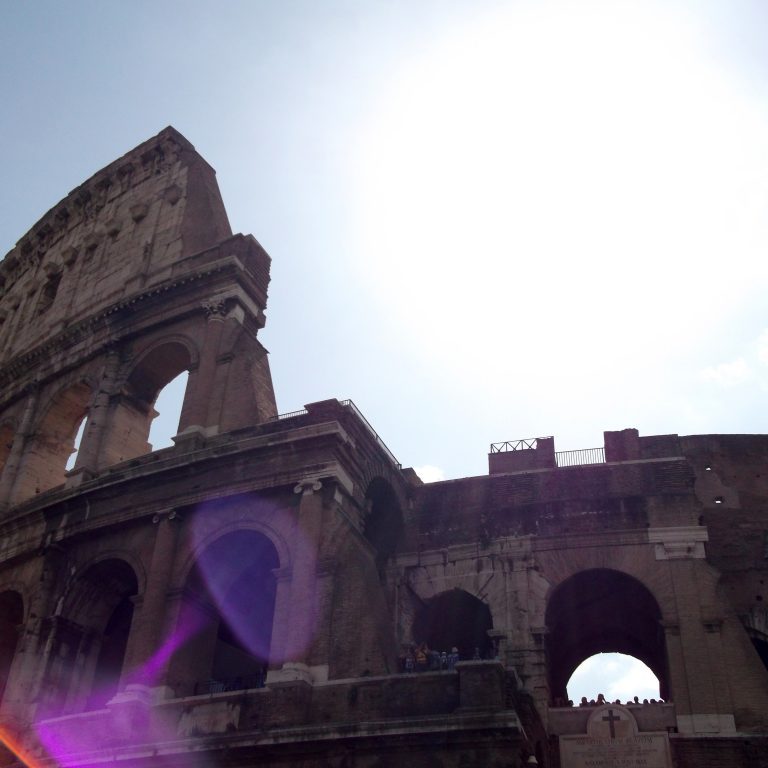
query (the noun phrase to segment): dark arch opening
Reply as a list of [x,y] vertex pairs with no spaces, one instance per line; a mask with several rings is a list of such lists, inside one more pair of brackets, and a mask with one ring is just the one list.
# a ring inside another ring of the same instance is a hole
[[138,592],[138,580],[132,567],[123,559],[109,558],[90,566],[73,583],[65,598],[60,617],[46,621],[48,634],[53,644],[46,679],[45,693],[41,701],[41,710],[48,717],[102,707],[117,693],[122,675],[133,613],[133,598]]
[[189,350],[182,343],[175,341],[170,341],[155,348],[141,359],[128,378],[128,385],[131,395],[139,400],[146,408],[150,408],[154,403],[158,394],[168,383],[190,367],[191,361]]
[[751,638],[753,645],[766,669],[768,669],[768,642],[767,640],[755,637]]
[[229,533],[214,542],[203,551],[197,561],[188,581],[193,601],[186,608],[197,616],[196,622],[202,626],[191,642],[189,652],[196,670],[195,692],[202,693],[262,686],[268,666],[273,626],[277,581],[273,572],[280,566],[277,551],[268,537],[258,532],[245,530]]
[[0,475],[1,475],[6,462],[10,454],[14,437],[14,431],[10,424],[0,425]]
[[374,548],[376,552],[376,563],[381,575],[387,562],[395,552],[401,538],[403,529],[403,518],[401,509],[394,490],[388,482],[381,478],[374,478],[368,486],[366,493],[367,512],[364,524],[364,535]]
[[94,674],[93,692],[89,698],[89,708],[97,708],[106,704],[117,692],[122,672],[130,629],[134,611],[134,603],[130,596],[126,595],[119,602],[112,613],[107,623],[101,638],[101,643]]
[[103,706],[117,693],[123,669],[134,609],[134,598],[138,591],[138,582],[133,569],[123,560],[112,558],[93,565],[83,574],[78,592],[76,609],[83,614],[80,624],[94,631],[99,639],[95,656],[90,662],[93,666],[93,675],[86,707],[91,709]]
[[550,694],[553,700],[567,700],[566,686],[572,674],[582,661],[598,653],[620,653],[637,658],[649,667],[659,680],[661,697],[668,700],[668,690],[664,633],[661,624],[661,611],[655,599],[648,589],[636,579],[623,573],[607,569],[595,569],[576,574],[557,587],[549,600],[546,613],[547,638],[546,643]]
[[[119,425],[119,430],[113,427],[102,446],[102,461],[104,465],[109,465],[146,454],[154,448],[149,441],[153,425],[157,433],[151,436],[160,443],[158,447],[170,446],[170,437],[178,432],[179,421],[186,392],[187,376],[192,361],[190,353],[185,345],[177,341],[169,341],[153,349],[138,362],[128,377],[120,397],[115,401],[112,425]],[[154,408],[163,392],[162,414]]]
[[20,594],[14,591],[0,592],[0,702],[4,695],[12,663],[14,659],[18,640],[19,629],[23,621],[23,601]]
[[478,653],[481,658],[491,658],[493,654],[493,643],[487,632],[493,628],[491,612],[487,604],[463,590],[457,588],[440,594],[425,602],[416,615],[413,626],[413,639],[417,644],[424,643],[432,650],[451,652],[452,648],[457,647],[461,659],[472,659]]

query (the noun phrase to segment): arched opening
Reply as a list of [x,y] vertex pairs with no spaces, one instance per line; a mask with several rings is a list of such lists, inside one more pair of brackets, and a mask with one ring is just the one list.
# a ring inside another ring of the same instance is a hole
[[180,693],[204,693],[262,687],[269,664],[277,585],[274,570],[280,566],[277,550],[267,536],[255,531],[243,530],[225,535],[208,546],[199,556],[189,578],[186,597],[182,612],[182,621],[199,629],[177,658],[171,675]]
[[101,708],[117,693],[123,670],[126,650],[133,616],[134,598],[138,591],[138,582],[132,567],[123,560],[112,558],[97,563],[89,568],[76,580],[65,599],[60,616],[49,620],[47,633],[53,646],[47,677],[46,715]]
[[14,500],[22,500],[59,485],[64,482],[69,460],[75,449],[75,440],[79,427],[87,415],[92,395],[91,388],[83,381],[57,393],[52,399],[51,403],[35,430],[35,436],[27,448],[24,459],[24,471],[19,473],[14,494]]
[[765,638],[751,637],[753,646],[758,654],[759,657],[765,668],[768,670],[768,642]]
[[101,637],[101,641],[94,673],[94,680],[88,704],[88,709],[95,709],[103,706],[116,694],[121,676],[134,610],[132,595],[125,595],[115,607],[108,621]]
[[601,693],[606,701],[626,703],[660,698],[660,690],[658,678],[648,666],[637,658],[619,653],[600,653],[592,656],[582,662],[571,675],[567,685],[568,698],[577,705],[584,700],[588,702],[597,701]]
[[9,590],[0,593],[0,702],[3,697],[6,689],[12,663],[14,659],[18,641],[19,631],[23,621],[23,601],[21,596],[18,592]]
[[[156,347],[140,360],[131,373],[119,397],[113,399],[111,423],[101,451],[104,465],[110,465],[145,454],[152,450],[170,445],[170,437],[176,434],[187,382],[187,374],[191,364],[190,352],[183,343],[172,341]],[[157,444],[153,446],[151,439],[155,440]]]
[[77,429],[72,452],[66,462],[65,469],[68,471],[72,470],[75,466],[77,458],[85,431],[87,424],[87,417],[85,417],[81,420]]
[[364,535],[374,548],[376,552],[376,562],[378,570],[382,573],[384,567],[389,559],[395,552],[401,537],[403,528],[403,516],[395,492],[389,483],[381,478],[374,478],[366,490],[366,514],[364,522]]
[[440,594],[425,602],[416,615],[413,626],[413,639],[416,644],[425,643],[432,650],[449,652],[457,647],[460,659],[485,658],[493,658],[493,644],[488,632],[493,626],[491,613],[487,604],[466,592],[457,588]]
[[0,425],[0,475],[1,475],[10,453],[12,447],[14,436],[14,431],[10,424]]
[[586,659],[600,653],[621,653],[638,659],[650,668],[659,681],[661,697],[668,699],[665,642],[660,609],[655,599],[648,589],[636,579],[623,573],[607,569],[593,569],[576,574],[557,587],[549,600],[546,613],[547,636],[546,641],[550,694],[553,701],[567,700],[567,684],[575,669]]
[[184,370],[163,387],[158,394],[153,407],[154,413],[149,432],[148,441],[152,450],[159,450],[173,445],[173,438],[178,432],[179,424],[184,397],[188,380],[188,371]]

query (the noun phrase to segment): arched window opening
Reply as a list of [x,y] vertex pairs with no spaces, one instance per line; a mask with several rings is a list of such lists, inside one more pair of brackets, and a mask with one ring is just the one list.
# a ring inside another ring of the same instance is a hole
[[567,684],[567,695],[574,704],[597,702],[601,693],[605,701],[627,703],[641,702],[660,699],[659,679],[647,665],[635,657],[620,653],[600,653],[592,656],[582,662],[575,670]]
[[449,653],[456,647],[461,660],[493,657],[493,643],[488,633],[493,627],[492,617],[488,605],[472,595],[460,589],[454,589],[442,593],[425,602],[416,615],[413,626],[413,640],[418,645],[425,643],[430,650]]
[[6,689],[12,663],[14,659],[19,635],[19,630],[23,620],[23,603],[20,593],[11,590],[0,593],[0,702],[3,697]]
[[148,440],[151,450],[159,450],[173,445],[173,438],[178,432],[179,423],[188,379],[188,371],[185,370],[165,385],[156,398],[154,405],[154,415],[151,423]]
[[121,676],[134,609],[134,603],[130,596],[126,595],[119,602],[110,616],[103,633],[94,673],[94,679],[87,709],[94,709],[102,707],[116,694]]
[[92,395],[91,388],[83,381],[55,394],[35,431],[35,436],[25,453],[24,473],[19,473],[14,493],[14,501],[19,501],[33,496],[63,483],[70,459],[73,453],[78,429],[87,415]]
[[81,443],[87,424],[87,417],[85,417],[81,420],[77,429],[74,441],[73,449],[66,463],[65,468],[68,471],[72,470],[75,466]]
[[10,425],[6,424],[0,426],[0,474],[2,474],[3,469],[8,458],[9,457],[14,437],[14,431]]
[[49,310],[55,299],[62,277],[62,273],[60,268],[50,270],[48,277],[41,290],[37,305],[37,314],[42,314]]
[[66,596],[61,614],[49,627],[50,641],[53,645],[43,708],[46,717],[102,707],[118,692],[133,615],[133,599],[138,591],[138,582],[133,569],[123,560],[112,558],[93,565],[78,578]]
[[188,583],[188,596],[182,614],[184,620],[200,628],[175,661],[177,673],[171,675],[181,688],[189,685],[190,674],[184,674],[185,669],[192,672],[193,690],[178,692],[199,694],[263,686],[269,664],[277,585],[273,571],[279,567],[279,559],[272,541],[257,531],[238,531],[226,535],[207,547],[198,558]]
[[762,638],[752,637],[752,643],[766,669],[768,670],[768,641]]
[[[110,430],[102,446],[102,461],[106,466],[139,456],[154,450],[150,439],[155,441],[155,448],[165,447],[171,444],[170,437],[178,432],[178,420],[185,393],[187,375],[191,362],[189,350],[181,343],[172,341],[155,348],[141,359],[131,373],[119,398],[114,401]],[[162,392],[162,401],[157,401]]]
[[[553,703],[568,701],[567,684],[575,670],[584,660],[601,653],[619,653],[634,657],[648,666],[659,681],[660,697],[668,699],[665,641],[660,608],[650,591],[637,580],[621,572],[605,569],[595,569],[576,574],[557,587],[549,600],[546,613],[547,638],[546,643],[550,695]],[[606,691],[594,691],[592,697],[602,693],[607,696]]]
[[395,552],[403,531],[403,516],[395,493],[390,484],[381,478],[376,478],[369,484],[366,494],[366,514],[364,524],[364,535],[374,548],[376,552],[376,563],[381,575],[387,562]]

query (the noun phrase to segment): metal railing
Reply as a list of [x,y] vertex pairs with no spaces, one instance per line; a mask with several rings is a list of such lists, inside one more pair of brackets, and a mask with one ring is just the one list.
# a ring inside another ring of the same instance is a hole
[[341,405],[345,407],[350,408],[366,427],[377,443],[396,467],[402,470],[402,465],[397,459],[391,451],[351,399],[341,400]]
[[275,416],[270,418],[269,421],[280,421],[286,419],[294,418],[300,416],[308,414],[308,410],[303,408],[298,410],[290,412],[279,414]]
[[266,672],[261,672],[255,674],[220,680],[213,679],[197,682],[194,689],[194,695],[205,695],[217,693],[244,690],[258,688],[263,688],[265,686]]
[[539,439],[551,439],[549,438],[538,438],[531,438],[512,441],[507,441],[496,443],[492,443],[490,447],[490,453],[499,453],[523,450],[535,450]]
[[583,449],[568,451],[556,452],[555,456],[557,467],[563,467],[578,466],[605,463],[605,451],[602,446],[597,448]]
[[[351,399],[340,400],[341,406],[350,409],[364,425],[368,431],[390,460],[398,469],[402,469],[402,465],[397,459],[372,426]],[[309,414],[306,408],[277,415],[269,419],[269,421],[281,421]]]

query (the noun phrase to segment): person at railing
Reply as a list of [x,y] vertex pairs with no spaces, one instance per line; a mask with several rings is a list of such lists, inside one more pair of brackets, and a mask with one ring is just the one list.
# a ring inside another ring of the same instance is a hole
[[425,672],[428,668],[428,654],[429,650],[425,642],[423,642],[417,647],[415,655],[416,667],[417,672]]

